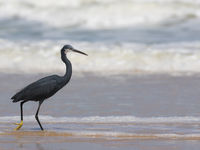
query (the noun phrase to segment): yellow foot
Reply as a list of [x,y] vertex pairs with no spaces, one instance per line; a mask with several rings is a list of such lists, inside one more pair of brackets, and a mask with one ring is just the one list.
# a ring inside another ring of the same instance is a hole
[[13,130],[15,131],[19,130],[22,126],[23,125],[23,121],[19,122],[21,123],[15,123],[15,125],[19,125]]

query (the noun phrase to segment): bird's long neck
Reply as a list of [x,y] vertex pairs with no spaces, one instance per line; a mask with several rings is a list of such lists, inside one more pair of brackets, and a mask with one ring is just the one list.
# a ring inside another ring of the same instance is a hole
[[61,58],[64,63],[65,63],[66,67],[66,71],[64,76],[62,77],[63,81],[62,80],[63,86],[68,83],[71,78],[72,74],[72,67],[71,63],[66,56],[66,54],[62,53],[61,54]]

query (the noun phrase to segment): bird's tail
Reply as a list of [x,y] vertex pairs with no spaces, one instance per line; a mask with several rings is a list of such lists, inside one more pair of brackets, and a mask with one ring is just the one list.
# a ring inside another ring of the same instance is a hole
[[13,103],[15,103],[19,101],[18,99],[11,98]]
[[19,94],[18,92],[16,95],[15,93],[15,95],[11,97],[13,103],[15,103],[19,101],[20,101]]

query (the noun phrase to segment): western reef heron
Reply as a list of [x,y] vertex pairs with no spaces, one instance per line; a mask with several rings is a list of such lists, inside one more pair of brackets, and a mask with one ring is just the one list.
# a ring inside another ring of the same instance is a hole
[[36,114],[35,113],[35,118],[37,121],[42,131],[43,129],[43,128],[39,120],[38,115],[40,108],[40,107],[43,102],[43,101],[52,96],[59,90],[67,84],[71,78],[72,74],[72,67],[71,63],[67,57],[68,56],[66,56],[68,52],[76,52],[84,55],[88,55],[87,54],[75,49],[70,45],[65,45],[61,50],[61,58],[64,63],[65,63],[66,67],[66,72],[64,76],[53,75],[45,77],[34,82],[30,84],[24,88],[20,91],[15,94],[11,99],[12,99],[14,103],[20,101],[21,118],[21,122],[20,123],[16,123],[16,125],[19,125],[13,130],[18,130],[22,127],[23,123],[23,104],[29,101],[38,101],[39,103]]

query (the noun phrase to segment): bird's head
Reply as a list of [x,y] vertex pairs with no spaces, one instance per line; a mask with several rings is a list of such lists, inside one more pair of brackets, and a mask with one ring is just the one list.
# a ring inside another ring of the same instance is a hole
[[75,49],[70,45],[64,45],[62,49],[61,48],[61,53],[66,54],[69,52],[74,52],[82,54],[87,56],[87,54],[76,49]]

